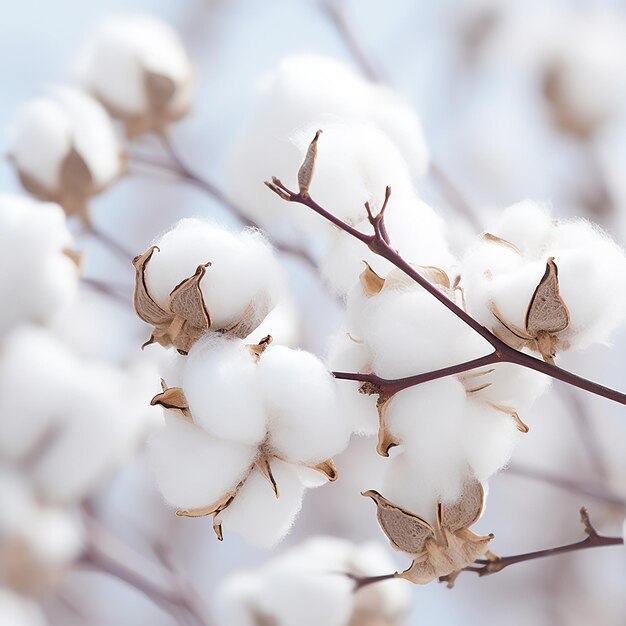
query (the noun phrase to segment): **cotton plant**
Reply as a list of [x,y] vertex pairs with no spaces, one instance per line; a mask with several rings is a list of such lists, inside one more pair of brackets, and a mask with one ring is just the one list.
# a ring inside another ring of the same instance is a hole
[[0,194],[0,287],[4,295],[2,311],[0,315],[0,338],[25,321],[41,324],[47,323],[61,310],[77,298],[79,270],[77,264],[79,259],[74,249],[74,241],[68,229],[63,211],[57,204],[46,203],[11,194]]
[[86,42],[78,60],[75,72],[78,81],[102,103],[112,115],[124,123],[127,135],[132,138],[143,133],[154,132],[165,133],[170,124],[180,119],[187,114],[191,106],[194,83],[194,70],[182,41],[170,26],[158,19],[150,16],[129,14],[109,17],[101,23]]
[[238,571],[225,579],[217,590],[219,624],[237,624],[241,626],[259,626],[269,623],[279,626],[314,626],[321,624],[332,626],[403,626],[410,606],[410,595],[407,588],[396,582],[385,582],[354,595],[350,578],[345,573],[355,577],[385,573],[394,565],[381,544],[372,542],[357,544],[344,540],[326,536],[313,537],[255,570]]
[[124,159],[121,147],[108,114],[98,102],[77,88],[69,86],[56,86],[49,89],[49,95],[27,102],[20,110],[14,126],[10,157],[23,186],[27,191],[42,200],[55,202],[61,205],[68,215],[75,215],[88,223],[87,203],[90,198],[100,193],[118,179],[124,168]]
[[275,172],[291,171],[291,165],[300,159],[299,147],[289,138],[314,124],[320,128],[334,122],[372,125],[386,136],[407,163],[400,168],[407,169],[413,175],[423,175],[428,166],[429,158],[420,120],[406,102],[387,88],[364,80],[348,67],[334,59],[308,54],[290,56],[284,59],[264,76],[259,83],[255,109],[248,123],[242,131],[229,159],[230,194],[244,212],[262,226],[286,217],[284,207],[273,197],[260,195],[254,181],[263,180]]

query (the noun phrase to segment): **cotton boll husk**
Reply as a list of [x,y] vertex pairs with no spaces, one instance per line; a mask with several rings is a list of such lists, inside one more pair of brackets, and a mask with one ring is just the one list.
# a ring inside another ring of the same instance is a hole
[[12,591],[8,587],[0,586],[0,616],[2,614],[3,626],[46,626],[47,622],[42,612],[37,604],[33,601]]
[[174,96],[168,105],[168,110],[173,116],[183,112],[189,107],[193,77],[193,69],[180,38],[167,24],[147,15],[111,16],[102,22],[86,44],[77,65],[78,79],[114,110],[126,115],[140,115],[150,109],[143,76],[146,71],[163,76],[172,81],[176,90]]
[[[359,390],[362,383],[348,380],[337,380],[337,401],[340,414],[351,424],[352,430],[356,433],[364,435],[373,435],[378,431],[377,395],[362,394]],[[328,366],[331,371],[360,372],[365,372],[369,370],[370,355],[368,347],[351,339],[346,333],[340,332],[332,340],[327,361]]]
[[518,430],[513,419],[508,415],[483,403],[469,401],[466,406],[460,436],[464,444],[467,461],[471,467],[476,478],[483,482],[508,463],[515,446],[523,434]]
[[283,346],[272,345],[262,354],[258,367],[259,378],[269,419],[270,445],[282,456],[289,460],[311,463],[319,463],[342,451],[347,445],[350,434],[350,422],[338,411],[337,394],[337,383],[321,361],[311,353],[290,349]]
[[62,164],[73,147],[86,163],[96,188],[103,188],[118,176],[121,170],[121,148],[107,113],[97,101],[75,88],[66,86],[57,86],[50,89],[49,96],[28,102],[22,109],[14,128],[11,155],[18,170],[39,183],[53,195],[62,190],[60,177]]
[[318,626],[322,624],[329,626],[345,626],[349,622],[353,606],[352,592],[354,584],[352,580],[341,573],[326,573],[297,570],[290,568],[283,570],[279,568],[270,568],[263,577],[263,592],[258,599],[260,611],[274,617],[278,626]]
[[[253,471],[232,503],[219,516],[225,530],[240,534],[246,541],[258,547],[269,548],[278,543],[290,530],[301,507],[304,488],[295,469],[287,463],[274,459],[271,462],[271,470],[279,491],[279,495],[277,499],[269,482],[257,471]],[[220,474],[224,471],[220,468]]]
[[42,328],[24,326],[13,332],[0,347],[0,394],[3,399],[3,408],[0,420],[0,449],[7,458],[17,460],[26,456],[49,433],[64,416],[67,405],[67,394],[77,367],[73,358],[58,340]]
[[252,316],[258,325],[274,305],[279,291],[280,271],[269,244],[259,232],[250,230],[235,234],[210,222],[197,219],[184,219],[156,242],[160,250],[155,252],[145,268],[146,284],[151,295],[161,307],[167,308],[169,294],[181,282],[195,273],[197,266],[211,262],[201,283],[201,288],[213,329],[228,328],[239,322],[252,304],[254,311]]
[[0,315],[0,336],[8,331],[13,325],[30,321],[44,323],[76,296],[78,284],[78,271],[76,265],[63,251],[71,246],[72,241],[62,209],[56,204],[39,202],[15,195],[0,194],[0,286],[3,296],[3,306]]
[[174,415],[170,414],[165,416],[165,426],[151,434],[148,448],[150,465],[162,495],[171,506],[183,508],[196,508],[208,506],[234,488],[241,479],[257,453],[255,448],[218,440],[206,433],[196,425]]
[[422,485],[428,483],[437,495],[444,500],[452,500],[458,496],[465,474],[465,464],[462,429],[465,405],[465,389],[459,381],[453,378],[443,378],[404,390],[396,394],[388,404],[385,419],[387,429],[391,435],[403,444],[404,454],[409,458],[414,478]]
[[264,439],[267,428],[266,412],[263,401],[262,388],[257,369],[257,363],[244,342],[236,339],[230,340],[212,333],[195,344],[190,351],[183,370],[182,385],[194,421],[197,425],[218,438],[239,443],[256,446]]
[[477,339],[474,333],[458,318],[431,295],[420,287],[415,289],[381,292],[369,309],[364,331],[363,339],[371,350],[373,371],[384,378],[398,378],[438,369],[488,353],[486,342]]

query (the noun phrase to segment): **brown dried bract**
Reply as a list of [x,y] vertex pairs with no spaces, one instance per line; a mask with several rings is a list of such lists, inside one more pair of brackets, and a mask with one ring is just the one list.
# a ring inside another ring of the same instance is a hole
[[544,360],[549,363],[554,364],[554,358],[559,348],[566,348],[567,344],[559,338],[559,334],[568,328],[570,323],[570,315],[567,307],[560,295],[558,279],[558,270],[553,256],[547,260],[545,273],[536,288],[530,300],[525,317],[525,329],[521,329],[506,321],[493,301],[490,306],[492,313],[504,328],[494,330],[494,334],[507,344],[517,349],[527,347],[541,354]]
[[316,162],[317,156],[317,144],[319,137],[323,131],[319,129],[310,143],[304,160],[298,172],[299,195],[304,198],[308,197]]
[[189,409],[189,405],[182,389],[178,387],[168,388],[164,380],[161,379],[162,392],[154,396],[150,402],[151,406],[161,406],[166,409],[173,411],[183,416],[189,421],[193,422],[193,418]]
[[520,250],[512,243],[498,236],[487,232],[483,234],[483,240],[497,244],[508,248],[512,250],[521,256]]
[[134,293],[134,307],[140,319],[156,327],[150,338],[142,347],[156,342],[165,347],[173,346],[182,354],[186,354],[197,339],[209,330],[211,326],[210,316],[206,308],[200,287],[200,283],[211,263],[198,266],[194,275],[181,282],[170,294],[168,301],[168,311],[161,308],[151,296],[145,282],[145,268],[158,246],[151,246],[146,252],[132,260],[136,271],[136,277]]
[[481,482],[471,479],[465,483],[460,498],[453,504],[438,503],[436,512],[437,526],[433,527],[429,522],[415,514],[391,503],[376,491],[367,491],[362,494],[373,499],[377,506],[377,516],[380,526],[394,548],[414,556],[411,566],[405,572],[397,572],[395,576],[419,584],[425,584],[441,577],[454,577],[455,573],[486,554],[493,535],[479,536],[470,531],[469,527],[477,521],[483,509],[485,495]]

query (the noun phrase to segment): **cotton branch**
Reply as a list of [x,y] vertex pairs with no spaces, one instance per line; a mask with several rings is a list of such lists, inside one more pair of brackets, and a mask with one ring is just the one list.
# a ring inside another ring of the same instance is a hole
[[[178,152],[169,137],[164,135],[157,135],[169,159],[169,162],[148,156],[136,154],[132,155],[132,161],[148,165],[173,173],[191,185],[196,187],[221,204],[244,226],[252,228],[259,228],[258,224],[246,216],[240,207],[227,197],[223,190],[207,179],[200,176],[190,169]],[[297,258],[312,269],[317,269],[317,263],[307,250],[281,241],[271,240],[274,247],[281,252]]]
[[364,379],[364,375],[336,372],[336,378],[368,382],[376,387],[376,392],[391,394],[403,389],[428,381],[471,370],[486,365],[498,363],[512,363],[542,373],[571,385],[622,404],[626,404],[626,394],[606,387],[519,351],[505,343],[483,326],[449,298],[400,255],[392,246],[388,238],[384,220],[384,210],[388,204],[391,188],[387,188],[383,208],[377,215],[373,215],[370,207],[366,205],[369,221],[373,228],[374,234],[363,233],[342,220],[320,205],[308,194],[304,196],[289,189],[278,178],[273,177],[271,181],[265,181],[266,186],[284,200],[304,205],[346,233],[362,242],[374,253],[386,259],[421,286],[468,326],[487,341],[495,350],[484,357],[432,372],[427,372],[411,377],[399,379],[383,379],[369,374],[370,379]]
[[[587,537],[581,541],[553,548],[532,552],[509,556],[490,559],[481,559],[475,562],[481,567],[470,566],[461,571],[476,572],[480,577],[500,572],[511,565],[524,562],[592,548],[616,545],[623,545],[624,541],[622,537],[612,537],[600,535],[595,529],[591,522],[587,509],[583,506],[580,511],[581,520]],[[452,576],[442,577],[441,582],[454,583]]]

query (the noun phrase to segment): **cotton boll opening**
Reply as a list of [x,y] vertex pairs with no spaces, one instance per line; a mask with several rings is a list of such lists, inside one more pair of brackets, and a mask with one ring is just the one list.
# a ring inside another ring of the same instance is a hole
[[294,350],[281,346],[272,345],[262,354],[258,367],[259,376],[269,420],[270,445],[284,458],[305,463],[319,463],[340,452],[346,447],[350,433],[350,423],[338,412],[336,382],[319,359],[310,353]]
[[236,235],[209,222],[196,219],[184,219],[157,241],[159,251],[155,251],[145,270],[146,282],[149,292],[162,308],[167,308],[169,294],[180,282],[193,275],[199,265],[210,263],[200,284],[213,329],[227,329],[241,321],[244,316],[249,316],[252,325],[260,323],[274,304],[279,292],[280,271],[271,249],[264,238],[257,232],[249,231]]
[[150,465],[162,495],[171,506],[190,509],[208,506],[233,489],[241,479],[257,454],[256,448],[218,440],[210,436],[197,426],[173,415],[166,415],[166,425],[153,433],[150,438],[148,448]]
[[257,363],[242,340],[229,340],[212,334],[194,345],[184,365],[183,388],[195,423],[206,431],[219,438],[244,444],[256,446],[264,439],[267,427],[265,407],[263,401],[262,389],[257,370]]
[[296,471],[288,464],[276,459],[271,461],[271,469],[279,491],[279,495],[277,499],[269,482],[257,471],[253,471],[231,505],[218,515],[226,532],[232,531],[239,534],[248,542],[258,547],[270,548],[280,541],[289,531],[301,507],[304,488],[299,479]]

